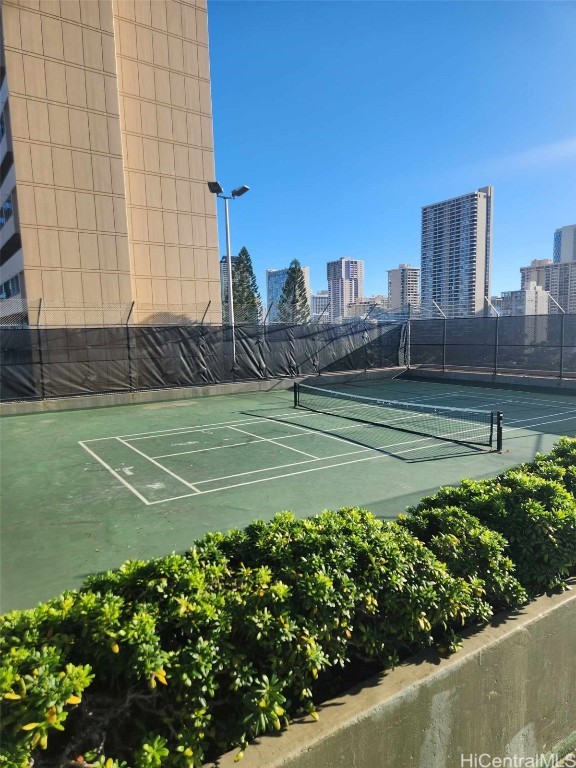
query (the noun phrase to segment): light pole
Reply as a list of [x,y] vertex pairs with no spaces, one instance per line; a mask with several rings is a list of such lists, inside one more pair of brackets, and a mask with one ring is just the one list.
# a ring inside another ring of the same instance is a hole
[[233,297],[232,262],[231,255],[228,201],[239,197],[245,194],[249,190],[249,186],[243,185],[232,190],[230,195],[224,195],[222,187],[218,181],[209,181],[208,186],[211,193],[224,200],[225,213],[226,253],[227,260],[228,320],[231,329],[232,347],[232,370],[234,371],[236,367],[235,321]]

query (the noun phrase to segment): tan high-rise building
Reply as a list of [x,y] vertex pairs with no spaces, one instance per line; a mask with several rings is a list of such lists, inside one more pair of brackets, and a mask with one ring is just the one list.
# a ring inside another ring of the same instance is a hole
[[556,263],[549,259],[532,260],[530,266],[521,268],[521,287],[524,291],[533,283],[548,292],[552,300],[549,305],[550,314],[556,314],[562,311],[569,313],[576,313],[576,261],[560,261]]
[[329,298],[329,317],[332,322],[340,322],[346,315],[346,307],[350,304],[363,300],[364,261],[343,257],[337,260],[327,263],[327,275]]
[[397,269],[388,270],[388,289],[389,305],[392,310],[410,307],[416,309],[420,303],[420,269],[411,267],[409,264],[400,264]]
[[[136,321],[165,311],[200,319],[211,302],[205,319],[220,323],[221,308],[215,199],[205,182],[214,178],[214,168],[206,0],[1,0],[0,137],[0,238],[2,295],[20,296],[30,304],[41,299],[45,309],[65,305],[130,307]],[[66,314],[69,325],[83,320],[81,311]]]

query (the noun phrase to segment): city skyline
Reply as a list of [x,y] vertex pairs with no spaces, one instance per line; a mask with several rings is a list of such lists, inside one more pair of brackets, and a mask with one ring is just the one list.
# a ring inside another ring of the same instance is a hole
[[[263,286],[266,268],[283,268],[295,257],[311,268],[311,289],[325,288],[325,263],[343,257],[365,261],[365,293],[387,293],[387,270],[406,262],[419,267],[421,207],[489,185],[495,188],[492,272],[492,293],[518,288],[520,268],[534,259],[551,258],[555,229],[574,223],[576,192],[576,102],[567,98],[576,64],[572,33],[576,19],[576,7],[565,3],[296,3],[232,3],[222,0],[208,4],[217,173],[225,185],[250,184],[250,197],[230,210],[234,253],[244,244],[250,249],[259,283]],[[243,39],[243,56],[237,56],[237,39]]]
[[[218,253],[222,252],[223,217],[219,211],[220,244],[216,244],[216,202],[204,183],[222,174],[213,167],[212,125],[205,11],[167,3],[167,15],[156,18],[142,10],[112,22],[111,0],[106,0],[98,14],[83,13],[78,19],[52,13],[52,5],[20,10],[15,1],[4,3],[6,58],[1,96],[0,145],[4,156],[0,220],[3,268],[0,289],[3,296],[20,295],[49,304],[73,297],[87,303],[131,305],[136,315],[194,304],[218,316],[220,302]],[[435,209],[441,202],[415,206],[437,186],[436,200],[458,200],[470,186],[459,183],[457,163],[432,176],[430,166],[421,166],[426,184],[407,166],[384,187],[377,175],[357,177],[366,162],[376,173],[384,156],[392,171],[402,156],[402,132],[362,122],[362,115],[395,94],[398,85],[413,84],[411,111],[404,105],[403,117],[412,120],[421,109],[417,96],[429,98],[424,87],[406,73],[381,83],[371,78],[357,45],[351,48],[360,55],[345,78],[337,80],[349,99],[359,90],[357,131],[343,136],[340,111],[319,125],[317,104],[304,98],[308,86],[297,80],[304,66],[288,58],[296,68],[281,83],[289,87],[280,104],[271,90],[263,88],[251,106],[258,111],[272,107],[267,125],[249,122],[251,141],[261,137],[262,154],[242,155],[248,173],[260,172],[266,197],[241,170],[237,180],[250,181],[253,190],[240,207],[232,205],[232,254],[242,242],[252,253],[257,281],[264,291],[264,270],[285,269],[295,256],[310,268],[310,290],[327,289],[326,266],[345,261],[365,265],[365,287],[350,300],[387,293],[388,274],[401,264],[424,267],[420,254],[386,250],[386,245],[403,227],[405,236],[421,239],[420,221],[406,228],[401,212],[409,206],[413,213]],[[537,166],[547,167],[554,190],[535,183],[524,185],[515,202],[529,223],[512,229],[510,211],[497,191],[493,232],[509,228],[517,245],[544,226],[528,201],[545,214],[546,242],[533,240],[518,258],[498,258],[498,247],[484,259],[494,278],[490,290],[487,270],[480,299],[519,288],[519,271],[536,260],[573,261],[576,245],[574,206],[563,206],[569,167],[576,158],[576,138],[549,143],[534,150],[519,150],[525,134],[514,134],[515,150],[497,164],[469,164],[467,174],[488,183],[492,199],[492,181],[505,169],[513,177]],[[375,31],[365,22],[391,23],[386,37],[394,49],[412,17],[404,9],[374,8],[360,0],[346,16],[338,5],[329,3],[333,16],[315,6],[306,35],[327,23],[318,46],[340,60],[334,36],[347,18],[374,53]],[[456,127],[446,119],[436,132],[432,123],[410,141],[416,163],[421,143],[429,155]],[[442,18],[452,20],[451,36],[476,13],[482,36],[489,38],[493,19],[480,10],[442,9]],[[320,88],[319,103],[338,95],[314,49],[308,73]],[[272,19],[299,22],[299,13],[283,7],[271,12],[267,4],[251,32],[257,38]],[[537,36],[537,19],[558,33],[560,12],[531,11],[529,33]],[[478,153],[479,138],[471,128],[456,144],[469,161]],[[370,223],[357,212],[360,197],[366,212],[386,201],[385,214]],[[262,64],[260,53],[251,51],[237,66]],[[255,20],[253,10],[227,10],[242,21]],[[231,97],[225,81],[212,87],[218,99]],[[181,40],[178,21],[186,17],[192,38]],[[216,71],[222,60],[219,39],[210,59]],[[320,142],[332,151],[316,157],[308,145]],[[395,140],[399,152],[390,155],[377,143]],[[280,114],[299,117],[286,125],[274,118],[274,103]],[[439,57],[430,64],[444,77],[448,70]],[[154,33],[154,52],[145,44],[157,22],[161,30]],[[510,26],[516,13],[497,10]],[[296,82],[303,87],[301,98],[291,101]],[[279,51],[286,42],[286,30],[278,29]],[[234,120],[234,132],[242,137],[243,121]],[[545,76],[534,85],[536,93],[549,83]],[[474,100],[465,107],[473,114],[481,105]],[[418,39],[421,25],[410,25],[410,33]],[[497,116],[487,104],[486,123]],[[554,122],[564,123],[570,104]],[[366,147],[354,144],[359,135],[369,143]],[[210,4],[218,21],[220,4]],[[229,145],[224,142],[221,153],[226,161]],[[551,63],[544,55],[544,74]],[[270,151],[272,137],[279,152]],[[484,74],[495,79],[490,66]],[[246,81],[251,89],[257,77]]]
[[[408,304],[420,304],[421,295],[420,284],[421,259],[418,265],[410,264],[401,264],[397,267],[387,270],[387,290],[380,294],[389,300],[389,309],[400,309]],[[540,260],[533,260],[519,267],[517,280],[515,284],[496,293],[493,289],[487,291],[490,299],[495,299],[512,292],[519,292],[527,287],[526,274],[528,267],[534,263],[551,264],[555,261],[560,261],[560,251],[562,240],[564,234],[564,247],[562,251],[562,261],[567,262],[576,262],[576,225],[565,225],[556,229],[553,234],[553,244],[550,255]],[[266,269],[266,291],[268,296],[269,274],[274,273],[285,273],[288,267]],[[327,278],[325,285],[314,290],[310,289],[309,293],[313,296],[319,293],[329,294]],[[417,300],[405,301],[400,298],[395,305],[394,300],[395,295],[402,296],[404,291],[411,297],[417,296]],[[447,201],[441,201],[425,208],[433,208],[471,195],[462,195]],[[345,261],[359,261],[346,257],[342,257],[324,265],[328,270],[330,264]],[[303,267],[309,285],[310,267]],[[486,192],[492,188],[483,188],[478,192]],[[395,281],[393,291],[391,291],[391,279]],[[544,285],[544,281],[539,281],[539,288]],[[491,288],[489,276],[487,288]],[[362,281],[366,277],[363,270]],[[487,292],[485,282],[483,292]],[[364,295],[369,296],[368,292],[364,290]],[[222,256],[221,264],[226,257]]]

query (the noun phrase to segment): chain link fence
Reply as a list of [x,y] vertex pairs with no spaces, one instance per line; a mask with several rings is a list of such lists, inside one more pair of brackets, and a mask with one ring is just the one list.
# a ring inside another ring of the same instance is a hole
[[454,370],[576,379],[576,314],[452,318],[370,312],[339,324],[321,323],[294,324],[264,323],[262,318],[250,325],[239,311],[232,345],[232,328],[214,320],[221,315],[219,304],[213,313],[210,303],[164,308],[130,304],[91,306],[77,303],[23,302],[18,297],[1,301],[0,322],[0,400],[14,400],[197,385],[400,366],[447,371]]
[[0,400],[20,400],[190,386],[313,375],[322,373],[405,366],[405,340],[402,324],[390,324],[368,327],[362,322],[344,325],[318,325],[237,326],[233,335],[231,327],[201,324],[116,325],[103,327],[7,326],[2,330],[0,365]]
[[409,323],[409,361],[411,367],[438,370],[454,370],[487,372],[495,374],[517,374],[576,379],[576,314],[551,314],[549,315],[510,316],[475,318],[411,319]]

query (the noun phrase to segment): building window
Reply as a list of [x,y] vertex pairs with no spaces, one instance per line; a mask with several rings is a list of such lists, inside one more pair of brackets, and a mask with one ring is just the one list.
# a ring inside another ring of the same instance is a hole
[[7,299],[19,295],[21,290],[20,287],[20,283],[19,275],[14,276],[0,285],[0,299]]
[[6,102],[1,105],[0,110],[0,141],[2,140],[6,132],[7,128],[8,116],[7,117],[8,109],[8,103]]
[[12,196],[12,192],[8,197],[2,204],[0,208],[0,231],[3,227],[9,221],[13,214]]

